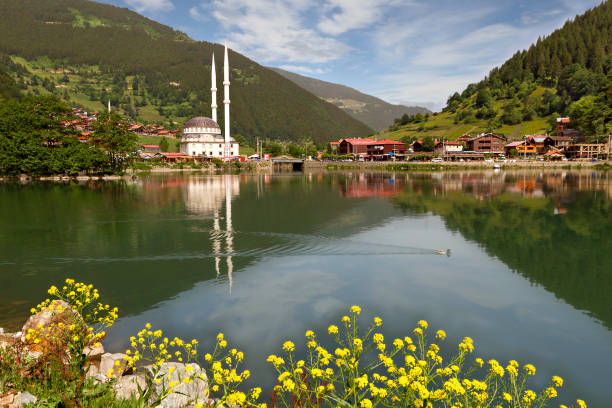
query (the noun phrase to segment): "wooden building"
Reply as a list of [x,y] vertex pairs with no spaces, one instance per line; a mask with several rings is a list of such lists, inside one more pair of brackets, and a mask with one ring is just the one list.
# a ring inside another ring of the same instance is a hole
[[550,146],[554,146],[555,144],[553,140],[547,135],[530,135],[526,138],[534,145],[536,149],[536,153],[541,155],[547,152]]
[[607,159],[610,153],[608,144],[600,143],[579,143],[575,144],[572,144],[567,147],[565,152],[568,158],[573,158],[577,159],[584,158],[589,159],[596,158]]
[[520,141],[517,141],[506,144],[504,147],[505,155],[509,155],[512,150],[516,150],[520,155],[529,154],[536,154],[536,146],[530,142]]
[[338,154],[341,155],[351,154],[355,155],[362,154],[367,154],[367,148],[368,144],[376,143],[376,139],[342,139],[338,145]]
[[396,156],[401,155],[402,157],[405,153],[405,145],[403,142],[392,140],[380,140],[369,144],[366,146],[367,154],[373,157],[390,156]]
[[483,133],[467,141],[467,150],[471,151],[496,154],[504,153],[505,137],[491,133]]
[[463,151],[463,143],[456,141],[439,141],[435,142],[435,146],[434,151],[438,154],[444,155],[446,154],[455,153]]

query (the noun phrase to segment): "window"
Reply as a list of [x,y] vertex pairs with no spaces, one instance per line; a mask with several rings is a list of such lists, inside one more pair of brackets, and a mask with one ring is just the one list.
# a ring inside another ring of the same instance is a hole
[[222,152],[219,152],[219,156],[222,156]]
[[211,150],[210,155],[211,156],[213,156],[213,152]]
[[195,156],[196,154],[195,150],[194,152],[193,150],[192,155]]

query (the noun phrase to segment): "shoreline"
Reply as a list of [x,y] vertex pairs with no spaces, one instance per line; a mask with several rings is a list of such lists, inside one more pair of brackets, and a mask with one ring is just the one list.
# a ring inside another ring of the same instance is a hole
[[[533,161],[499,162],[443,162],[439,163],[423,162],[358,162],[320,161],[304,161],[302,172],[319,171],[348,171],[357,170],[391,172],[414,171],[435,172],[469,170],[566,170],[575,171],[582,170],[606,172],[612,169],[612,162],[608,161],[588,162],[537,162]],[[183,168],[153,167],[149,169],[127,169],[124,175],[85,175],[73,176],[61,175],[36,177],[23,174],[18,176],[0,176],[0,182],[15,182],[26,183],[34,181],[76,182],[89,181],[115,181],[135,178],[139,175],[154,174],[183,173],[229,174],[252,173],[274,173],[272,162],[265,162],[259,162],[241,167],[226,166],[222,167]]]

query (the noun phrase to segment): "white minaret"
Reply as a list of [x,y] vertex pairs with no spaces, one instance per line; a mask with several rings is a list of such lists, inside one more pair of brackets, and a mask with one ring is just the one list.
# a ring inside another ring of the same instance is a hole
[[225,141],[225,148],[224,157],[231,157],[230,124],[230,100],[229,89],[230,85],[229,76],[229,72],[228,51],[227,46],[225,43],[224,60],[224,79],[223,83],[224,87],[224,101],[223,99],[224,107]]
[[215,66],[214,51],[212,57],[211,80],[211,92],[212,94],[211,99],[212,119],[217,123],[217,97],[216,92],[217,94],[216,81],[216,71]]

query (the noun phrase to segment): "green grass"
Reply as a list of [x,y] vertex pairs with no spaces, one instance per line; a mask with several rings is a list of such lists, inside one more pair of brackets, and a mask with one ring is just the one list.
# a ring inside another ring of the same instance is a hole
[[[454,123],[455,114],[450,112],[441,112],[434,116],[430,114],[428,122],[418,123],[414,123],[402,126],[395,130],[391,127],[378,133],[377,137],[398,140],[405,136],[414,137],[420,139],[427,136],[440,139],[447,138],[451,140],[455,140],[460,136],[467,134],[475,134],[488,131],[488,119],[477,119],[472,123]],[[519,139],[526,134],[538,134],[545,133],[549,126],[546,118],[536,117],[532,120],[528,121],[524,121],[516,125],[506,125],[502,124],[500,127],[493,129],[493,132],[503,134],[510,140],[515,140]],[[540,86],[531,93],[528,99],[533,100],[539,97],[547,90],[555,91],[553,89]],[[500,119],[503,113],[503,107],[509,101],[505,100],[495,100],[493,106],[498,112],[497,118]],[[472,99],[461,106],[461,110],[471,109],[475,112],[477,109],[474,105],[475,95]],[[515,109],[520,110],[525,106],[521,102],[521,105]]]
[[180,140],[173,138],[165,138],[157,136],[149,136],[145,135],[145,136],[138,135],[138,143],[142,145],[142,144],[146,144],[159,145],[162,139],[167,139],[169,144],[168,152],[179,152],[180,144]]

